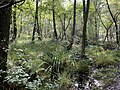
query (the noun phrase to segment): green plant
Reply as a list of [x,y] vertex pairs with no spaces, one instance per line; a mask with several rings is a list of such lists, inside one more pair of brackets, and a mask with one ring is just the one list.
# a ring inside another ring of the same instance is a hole
[[102,67],[106,66],[113,65],[117,62],[116,57],[114,57],[114,54],[110,51],[101,51],[103,52],[99,52],[96,54],[95,63],[96,65]]
[[60,90],[68,90],[72,87],[73,83],[73,80],[70,78],[71,74],[65,71],[61,74],[59,74],[59,76],[58,81]]
[[80,61],[76,63],[76,67],[77,71],[84,74],[88,74],[89,72],[89,64],[87,60],[80,60]]
[[32,81],[34,82],[30,82],[28,81],[30,77],[30,75],[25,72],[23,67],[21,66],[15,66],[11,68],[7,71],[8,75],[5,80],[10,86],[10,87],[15,88],[24,88],[24,90],[25,90],[25,88],[29,89],[30,90],[36,90],[41,84],[41,80],[42,79],[38,78],[35,80]]

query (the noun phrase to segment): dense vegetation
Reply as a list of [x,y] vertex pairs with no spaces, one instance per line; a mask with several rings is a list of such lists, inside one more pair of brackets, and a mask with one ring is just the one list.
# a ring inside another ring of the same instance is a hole
[[119,75],[120,63],[120,4],[120,0],[7,0],[3,1],[0,1],[0,90],[109,90],[110,86],[120,82],[117,82],[117,76]]

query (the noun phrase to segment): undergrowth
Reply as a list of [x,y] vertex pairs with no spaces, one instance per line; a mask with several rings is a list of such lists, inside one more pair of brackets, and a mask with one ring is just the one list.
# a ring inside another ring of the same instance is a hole
[[[68,90],[73,87],[75,82],[76,82],[78,72],[87,75],[91,74],[91,72],[93,73],[93,77],[97,79],[98,80],[102,80],[107,86],[110,81],[112,82],[115,77],[114,71],[115,72],[117,72],[117,70],[113,68],[110,69],[110,67],[114,67],[114,65],[120,61],[120,51],[116,50],[104,50],[102,47],[98,46],[91,46],[89,45],[86,49],[86,53],[87,59],[83,60],[82,60],[78,57],[80,52],[80,47],[77,45],[73,45],[73,49],[71,51],[67,51],[64,45],[66,45],[55,41],[47,41],[40,42],[36,41],[35,43],[30,43],[29,39],[25,39],[22,41],[23,39],[20,39],[16,42],[11,44],[10,46],[8,58],[8,75],[6,79],[10,84],[14,84],[14,86],[17,86],[21,85],[25,87],[26,89],[35,90],[61,90],[65,89]],[[96,72],[94,73],[90,71],[92,67],[96,67]]]

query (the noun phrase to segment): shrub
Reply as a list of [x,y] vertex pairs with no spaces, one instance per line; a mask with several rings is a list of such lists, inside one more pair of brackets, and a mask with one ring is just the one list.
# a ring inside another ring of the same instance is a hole
[[96,55],[95,62],[95,64],[99,67],[103,67],[113,65],[117,62],[117,60],[112,51],[107,50],[107,51],[98,52]]

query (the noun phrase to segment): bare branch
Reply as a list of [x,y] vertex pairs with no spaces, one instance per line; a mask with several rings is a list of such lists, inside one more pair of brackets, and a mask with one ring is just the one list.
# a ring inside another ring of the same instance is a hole
[[15,0],[10,0],[10,2],[4,5],[0,6],[0,10],[1,9],[7,8],[15,4],[22,2],[23,3],[19,5],[22,5],[25,1],[25,0],[13,1]]

